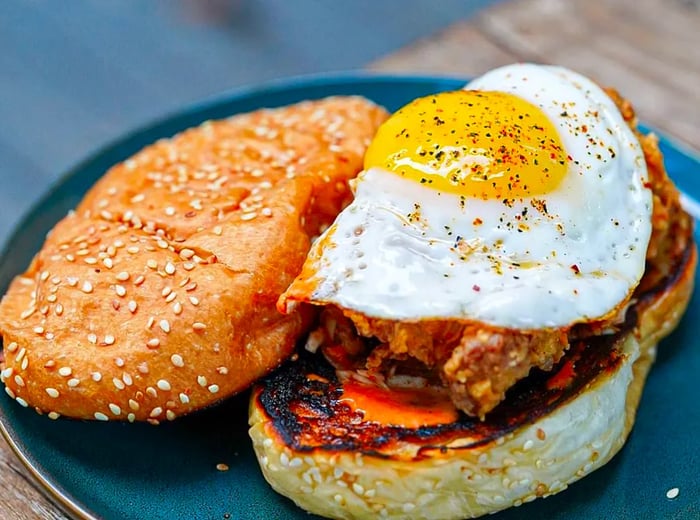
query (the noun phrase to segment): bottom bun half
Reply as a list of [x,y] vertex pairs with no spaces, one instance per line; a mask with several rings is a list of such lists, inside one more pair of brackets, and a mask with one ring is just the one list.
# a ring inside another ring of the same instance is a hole
[[[372,424],[343,405],[343,387],[330,367],[321,368],[321,356],[303,355],[257,386],[253,393],[250,409],[250,434],[264,477],[274,489],[307,511],[326,517],[348,519],[371,518],[450,519],[473,518],[560,492],[572,483],[607,463],[622,447],[632,427],[646,377],[654,359],[657,342],[677,325],[692,292],[696,259],[695,246],[690,245],[676,274],[662,286],[640,297],[631,310],[627,328],[614,336],[600,337],[571,350],[552,372],[537,374],[511,392],[510,403],[500,407],[483,422],[462,416],[454,424],[410,429]],[[573,366],[588,367],[570,375]]]

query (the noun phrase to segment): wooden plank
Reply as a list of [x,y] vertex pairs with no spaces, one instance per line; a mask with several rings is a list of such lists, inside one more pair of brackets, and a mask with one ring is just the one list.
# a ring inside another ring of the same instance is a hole
[[372,64],[375,70],[473,75],[509,61],[531,61],[563,65],[590,76],[603,85],[614,86],[632,101],[641,119],[695,148],[700,149],[700,52],[700,9],[681,0],[612,0],[588,1],[525,0],[501,5],[488,10],[472,21],[459,23],[433,38],[427,39]]
[[2,506],[2,518],[10,519],[63,520],[68,520],[60,509],[47,499],[39,490],[38,486],[31,477],[27,475],[26,471],[5,442],[0,442],[0,502]]

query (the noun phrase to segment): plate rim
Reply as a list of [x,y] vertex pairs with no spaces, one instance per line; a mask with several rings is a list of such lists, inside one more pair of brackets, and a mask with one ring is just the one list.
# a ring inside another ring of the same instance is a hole
[[[458,85],[470,81],[468,76],[462,77],[446,74],[389,73],[361,70],[351,70],[338,72],[297,75],[248,84],[225,90],[185,104],[180,109],[173,109],[151,118],[100,144],[58,176],[28,208],[20,215],[10,233],[0,245],[0,260],[5,259],[10,253],[11,246],[22,232],[20,224],[26,221],[48,202],[61,186],[103,156],[116,153],[120,147],[144,134],[151,133],[179,118],[193,117],[228,103],[250,97],[279,94],[290,90],[320,87],[363,85],[382,82],[398,84],[408,82],[423,83],[432,82]],[[19,438],[13,425],[0,405],[0,433],[23,467],[37,484],[34,488],[69,517],[78,520],[100,520],[97,514],[63,488],[60,482],[53,480],[39,469],[30,451],[23,449],[24,445]],[[670,136],[659,130],[642,122],[643,129],[656,135],[660,142],[684,155],[700,165],[700,151],[678,138]],[[700,193],[691,195],[680,192],[694,202]],[[690,214],[696,219],[700,218],[700,214],[696,210]],[[233,116],[237,111],[221,118]]]

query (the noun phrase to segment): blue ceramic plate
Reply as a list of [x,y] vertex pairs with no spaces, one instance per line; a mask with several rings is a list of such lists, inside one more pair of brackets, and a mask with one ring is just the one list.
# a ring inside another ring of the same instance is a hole
[[[78,518],[141,519],[310,518],[291,502],[273,492],[261,476],[247,434],[247,394],[236,397],[219,407],[157,427],[140,424],[99,423],[64,420],[52,421],[18,405],[0,393],[0,424],[6,438],[22,461],[46,490],[68,513]],[[700,415],[698,381],[700,370],[700,301],[695,297],[679,329],[663,343],[644,393],[636,425],[626,447],[608,465],[556,496],[501,513],[498,519],[533,518],[700,518]],[[196,105],[128,136],[91,157],[66,175],[23,221],[0,258],[0,294],[4,293],[12,277],[24,269],[40,246],[44,235],[110,166],[130,156],[149,143],[209,119],[336,94],[362,94],[393,111],[413,98],[435,92],[459,88],[465,81],[445,78],[364,76],[355,74],[333,77],[297,79],[233,93]],[[668,171],[685,193],[700,200],[700,160],[676,144],[662,139]],[[667,490],[677,487],[681,493],[673,500],[666,498]],[[230,469],[224,473],[215,469],[218,463],[226,463]]]

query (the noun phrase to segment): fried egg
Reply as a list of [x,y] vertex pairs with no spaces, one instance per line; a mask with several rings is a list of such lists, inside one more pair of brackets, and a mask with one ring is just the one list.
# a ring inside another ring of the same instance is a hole
[[335,305],[374,318],[408,321],[447,319],[476,321],[507,328],[530,329],[567,326],[612,316],[629,298],[644,272],[646,251],[651,231],[652,196],[647,181],[646,163],[639,142],[606,92],[585,77],[560,67],[519,64],[496,69],[466,85],[463,90],[435,94],[409,102],[382,125],[367,151],[363,171],[354,182],[355,199],[313,246],[302,272],[279,302],[283,310],[296,301]]

